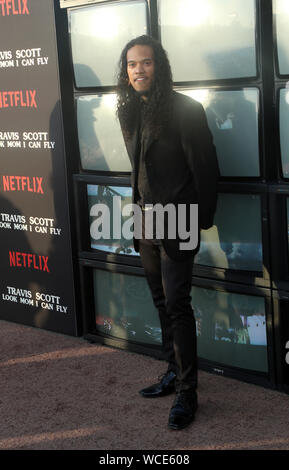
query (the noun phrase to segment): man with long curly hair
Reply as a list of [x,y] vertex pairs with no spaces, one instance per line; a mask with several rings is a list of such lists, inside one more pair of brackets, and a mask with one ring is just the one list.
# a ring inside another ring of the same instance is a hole
[[[168,363],[168,369],[158,382],[140,391],[141,396],[148,398],[159,397],[175,392],[175,398],[169,414],[168,426],[172,429],[182,429],[192,422],[198,406],[197,393],[197,364],[196,327],[190,296],[192,280],[193,259],[199,248],[199,230],[211,228],[213,221],[217,198],[217,182],[219,171],[215,149],[202,105],[187,96],[174,91],[171,69],[166,53],[159,42],[148,36],[141,36],[130,41],[122,51],[119,66],[117,112],[127,150],[132,166],[133,203],[138,204],[142,210],[142,238],[134,238],[135,251],[139,252],[154,303],[159,313],[162,335],[164,357]],[[147,211],[158,204],[165,206],[172,203],[174,208],[185,207],[184,229],[190,228],[192,223],[197,224],[198,240],[193,249],[180,249],[180,235],[172,239],[168,233],[168,220],[164,221],[165,228],[164,235],[161,239],[155,230],[152,238],[147,238],[145,228]],[[198,218],[193,220],[191,206],[198,204]]]

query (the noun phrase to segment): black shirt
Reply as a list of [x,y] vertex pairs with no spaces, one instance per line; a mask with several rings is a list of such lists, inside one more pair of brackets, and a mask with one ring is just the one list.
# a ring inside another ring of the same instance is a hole
[[145,139],[148,137],[144,128],[144,119],[146,102],[142,100],[140,111],[140,116],[139,139],[139,162],[137,180],[137,190],[138,188],[137,202],[142,208],[147,204],[153,204],[153,202],[148,180],[147,175],[144,156],[144,149]]

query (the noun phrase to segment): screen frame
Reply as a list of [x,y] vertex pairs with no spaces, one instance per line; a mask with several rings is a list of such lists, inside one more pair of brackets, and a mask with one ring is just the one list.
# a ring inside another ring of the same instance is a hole
[[120,254],[106,252],[91,248],[89,221],[88,204],[87,185],[105,185],[131,187],[130,181],[130,177],[101,176],[88,175],[73,175],[76,206],[76,216],[77,222],[76,226],[78,237],[78,242],[79,258],[82,258],[94,260],[99,260],[107,262],[116,263],[138,267],[142,265],[141,264],[139,256]]
[[250,182],[265,182],[265,170],[264,147],[264,141],[262,133],[263,105],[263,88],[262,84],[258,83],[250,83],[250,85],[244,86],[231,84],[233,85],[218,86],[220,85],[210,86],[205,87],[205,82],[203,81],[201,86],[197,86],[196,82],[186,85],[182,84],[179,86],[174,83],[174,90],[177,92],[200,90],[207,90],[215,92],[238,91],[242,91],[246,88],[247,89],[257,89],[259,97],[258,106],[257,124],[258,134],[258,145],[259,153],[258,157],[259,171],[259,176],[228,176],[220,175],[220,181],[241,182],[247,181]]
[[94,91],[90,90],[90,92],[86,93],[78,92],[74,93],[74,110],[75,122],[76,134],[75,138],[77,143],[78,161],[78,169],[79,173],[83,174],[92,175],[101,175],[109,177],[112,176],[117,176],[121,175],[126,176],[130,176],[132,171],[113,171],[103,170],[84,169],[81,163],[80,146],[77,119],[78,114],[77,113],[78,99],[82,97],[97,96],[115,94],[115,90],[108,90],[101,92]]
[[[80,258],[80,279],[82,294],[82,311],[87,313],[83,315],[84,332],[84,338],[92,342],[148,355],[158,359],[163,359],[161,347],[160,346],[145,344],[113,337],[98,332],[94,327],[96,314],[95,310],[93,288],[93,269],[97,269],[131,275],[140,276],[144,276],[144,269],[136,267],[114,263],[109,263],[97,260],[91,260]],[[271,303],[271,293],[269,289],[263,288],[250,287],[238,284],[203,279],[193,276],[193,286],[201,287],[226,292],[263,297],[265,301],[266,328],[267,336],[267,349],[268,369],[267,373],[257,371],[253,371],[211,361],[198,357],[199,368],[206,371],[220,375],[230,377],[271,388],[275,388],[275,366],[273,344],[272,312]]]
[[[68,8],[67,13],[68,36],[69,38],[69,51],[70,59],[73,81],[74,92],[76,93],[80,91],[90,94],[91,90],[95,92],[95,94],[106,92],[115,91],[116,85],[95,86],[85,87],[77,86],[76,82],[73,58],[72,47],[71,35],[70,30],[70,11],[80,10],[84,7],[92,6],[98,4],[123,4],[134,1],[132,0],[93,0],[89,3],[85,2],[78,5],[70,5],[75,8]],[[151,35],[155,28],[154,27],[151,20],[151,16],[150,12],[152,8],[151,7],[150,3],[157,0],[140,0],[145,3],[146,13],[147,34]]]
[[[226,181],[238,182],[247,181],[265,182],[266,166],[264,151],[265,146],[264,141],[264,136],[262,132],[262,126],[265,103],[262,76],[262,63],[261,59],[262,53],[260,42],[263,34],[262,15],[264,16],[259,0],[255,0],[255,33],[256,55],[256,71],[257,75],[253,77],[196,81],[174,82],[174,88],[176,91],[207,88],[217,91],[240,91],[244,88],[257,88],[259,92],[258,134],[259,158],[259,162],[260,176],[237,176],[233,177],[229,176],[221,176],[221,180]],[[76,87],[72,56],[71,41],[69,32],[69,44],[71,68],[73,77],[74,94],[75,98],[81,96],[108,93],[116,93],[116,86],[80,87]],[[158,20],[157,0],[145,0],[146,4],[148,34],[160,40]],[[93,170],[86,170],[81,167],[80,153],[78,150],[79,156],[79,173],[95,174],[95,173],[116,175],[120,173],[126,175],[128,172],[100,172]],[[118,3],[128,1],[126,0],[108,0],[101,3]],[[76,103],[75,104],[75,120],[77,120]],[[93,1],[93,3],[100,3]]]
[[[91,248],[90,244],[91,242],[90,238],[87,189],[87,184],[98,185],[107,185],[131,187],[130,178],[121,176],[85,175],[82,174],[73,176],[74,184],[76,223],[79,257],[87,259],[98,260],[132,266],[141,267],[140,256],[111,253]],[[241,185],[223,183],[219,185],[219,193],[242,194],[255,194],[260,196],[261,210],[262,243],[263,261],[263,271],[253,271],[237,270],[206,266],[194,263],[194,275],[200,277],[211,278],[222,281],[229,281],[264,287],[270,287],[270,272],[269,268],[270,264],[269,253],[267,192],[265,187],[253,184]]]
[[161,346],[143,343],[110,336],[95,330],[95,321],[96,315],[94,299],[93,269],[98,269],[125,274],[140,276],[144,277],[144,271],[142,267],[123,265],[95,260],[81,258],[79,259],[80,281],[80,287],[82,294],[81,298],[82,302],[81,310],[83,322],[83,338],[94,343],[99,343],[108,346],[143,354],[159,359],[163,359],[163,356]]
[[[262,26],[261,27],[262,21],[260,0],[254,0],[255,4],[255,43],[256,65],[256,75],[253,76],[243,77],[228,78],[204,80],[186,81],[177,81],[173,83],[177,86],[189,86],[192,84],[200,84],[209,86],[213,83],[217,83],[221,85],[225,85],[229,83],[238,83],[242,84],[244,82],[258,82],[260,78],[261,74],[261,64],[260,55],[261,57],[260,39],[262,34],[261,30]],[[161,26],[158,21],[157,37],[161,42]],[[158,5],[161,0],[155,0],[159,12]]]
[[[174,86],[174,90],[177,92],[190,91],[208,89],[216,92],[221,91],[221,92],[232,91],[242,91],[245,89],[257,89],[259,97],[258,106],[257,124],[258,134],[258,148],[259,152],[258,156],[259,176],[228,176],[220,175],[220,181],[241,182],[258,182],[262,183],[265,182],[266,165],[264,151],[265,146],[264,143],[264,138],[262,130],[263,112],[264,107],[263,102],[263,86],[260,84],[249,84],[251,85],[241,87],[233,85],[224,87],[216,86],[207,87],[203,85],[199,87],[197,86],[180,87]],[[109,94],[115,94],[116,92],[115,88],[111,87],[98,88],[100,87],[87,90],[75,91],[74,96],[74,110],[76,134],[77,134],[75,138],[77,142],[78,148],[79,173],[88,174],[106,175],[110,176],[125,175],[130,175],[132,172],[124,171],[112,171],[84,169],[81,164],[78,130],[77,121],[77,103],[79,98],[83,97],[108,95]]]
[[[241,185],[221,183],[218,188],[218,193],[241,194],[239,195],[246,194],[250,195],[253,194],[260,196],[261,209],[260,218],[261,216],[262,238],[262,247],[263,271],[251,271],[227,269],[214,267],[209,267],[197,264],[194,265],[194,272],[198,277],[215,278],[221,281],[229,280],[235,282],[264,287],[270,287],[271,283],[270,276],[269,238],[268,214],[267,193],[266,187],[250,183]],[[266,270],[265,266],[269,267]]]

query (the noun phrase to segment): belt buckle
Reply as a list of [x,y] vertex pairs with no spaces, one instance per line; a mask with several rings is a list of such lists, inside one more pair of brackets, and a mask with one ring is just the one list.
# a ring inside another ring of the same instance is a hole
[[143,211],[148,211],[153,209],[153,204],[152,204],[148,207],[143,206],[141,207]]

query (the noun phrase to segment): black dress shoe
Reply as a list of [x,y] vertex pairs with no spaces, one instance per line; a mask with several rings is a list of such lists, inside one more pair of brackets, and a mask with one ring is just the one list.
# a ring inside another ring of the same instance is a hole
[[139,392],[143,397],[148,398],[154,398],[164,396],[174,392],[175,390],[175,383],[176,375],[174,372],[170,371],[166,373],[165,373],[160,380],[160,382],[152,385],[144,389],[140,390],[140,392]]
[[170,412],[168,424],[171,429],[177,430],[182,429],[188,426],[194,419],[195,413],[198,407],[197,392],[189,390],[187,391],[181,391],[177,393],[177,394]]

